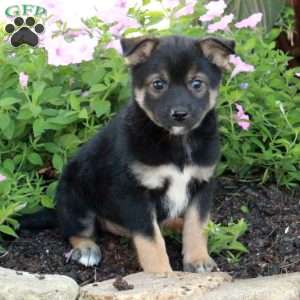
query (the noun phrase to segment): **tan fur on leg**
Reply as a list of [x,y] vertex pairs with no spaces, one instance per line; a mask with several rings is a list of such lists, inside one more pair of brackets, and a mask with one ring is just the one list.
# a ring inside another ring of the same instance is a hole
[[141,266],[145,272],[161,273],[166,272],[173,272],[170,265],[168,256],[166,250],[165,243],[157,223],[154,223],[154,238],[149,238],[144,236],[140,234],[134,235],[133,239],[137,252],[139,260]]
[[205,220],[200,220],[199,215],[196,206],[192,206],[187,209],[184,220],[183,237],[183,259],[185,270],[190,270],[194,272],[208,271],[212,270],[216,266],[214,262],[211,258],[208,253],[207,246],[207,236],[206,227],[208,222],[208,218]]
[[78,248],[78,249],[91,247],[95,245],[95,242],[91,239],[83,237],[75,236],[73,236],[69,238],[69,241],[73,248]]

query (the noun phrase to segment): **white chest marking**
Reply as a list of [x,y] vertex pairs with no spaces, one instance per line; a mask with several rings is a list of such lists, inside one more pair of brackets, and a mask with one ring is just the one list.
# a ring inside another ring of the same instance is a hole
[[172,218],[181,214],[185,209],[188,203],[188,198],[187,187],[191,179],[196,179],[200,181],[208,181],[214,171],[215,165],[203,167],[192,165],[185,166],[182,171],[173,164],[162,165],[155,167],[142,164],[143,163],[135,162],[132,167],[132,171],[140,183],[144,186],[150,189],[162,188],[166,180],[169,180],[169,185],[166,195],[166,202],[165,204],[169,211],[169,217]]

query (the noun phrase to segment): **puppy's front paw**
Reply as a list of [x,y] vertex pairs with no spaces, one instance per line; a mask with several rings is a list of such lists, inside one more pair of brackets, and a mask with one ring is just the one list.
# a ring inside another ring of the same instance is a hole
[[184,271],[187,272],[199,273],[215,271],[219,271],[219,269],[217,266],[216,262],[209,256],[204,259],[202,259],[192,263],[184,263]]
[[102,256],[100,248],[95,244],[96,245],[91,245],[85,248],[76,248],[72,250],[71,251],[69,259],[76,261],[85,266],[92,266],[97,265],[101,262]]

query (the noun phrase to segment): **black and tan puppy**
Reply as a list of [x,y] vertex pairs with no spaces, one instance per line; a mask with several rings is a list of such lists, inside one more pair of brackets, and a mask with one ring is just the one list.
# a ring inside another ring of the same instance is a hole
[[228,67],[228,56],[233,53],[234,42],[214,38],[194,39],[178,36],[160,38],[135,38],[122,40],[123,53],[131,69],[132,81],[132,99],[124,109],[103,129],[89,142],[82,147],[79,152],[66,166],[60,180],[56,196],[59,219],[64,233],[73,247],[71,258],[87,266],[99,264],[101,257],[100,247],[94,242],[95,222],[100,222],[105,229],[132,237],[142,269],[148,272],[171,272],[171,268],[167,254],[164,240],[160,230],[161,225],[179,217],[183,217],[183,262],[185,271],[200,272],[213,269],[216,265],[208,253],[205,227],[208,221],[213,189],[212,177],[219,155],[217,123],[214,107],[221,78],[221,70]]

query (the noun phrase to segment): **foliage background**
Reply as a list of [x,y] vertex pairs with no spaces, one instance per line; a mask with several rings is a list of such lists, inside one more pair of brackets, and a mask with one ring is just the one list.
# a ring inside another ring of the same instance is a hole
[[[59,67],[48,64],[47,51],[43,48],[32,48],[25,46],[16,49],[9,46],[3,23],[0,32],[0,173],[6,176],[6,180],[0,182],[0,232],[14,236],[18,223],[14,217],[19,213],[31,213],[43,207],[54,208],[53,196],[58,177],[66,161],[77,149],[100,129],[126,102],[130,96],[128,72],[123,59],[115,49],[107,49],[106,44],[115,38],[109,31],[110,25],[103,22],[97,16],[84,21],[89,30],[96,29],[101,33],[94,55],[94,60]],[[242,73],[235,77],[225,74],[219,97],[218,107],[220,127],[222,137],[223,153],[217,174],[232,174],[244,180],[255,180],[263,183],[270,181],[291,189],[300,183],[300,147],[299,143],[300,123],[300,81],[295,74],[298,70],[287,70],[287,64],[289,57],[275,48],[275,40],[281,29],[276,27],[266,33],[262,28],[237,30],[232,24],[229,31],[218,31],[216,35],[236,40],[236,52],[246,62],[255,66],[254,73]],[[150,34],[158,35],[181,34],[197,38],[207,35],[207,24],[199,24],[198,18],[205,13],[202,1],[198,1],[192,14],[176,17],[176,12],[185,6],[182,2],[176,8],[151,9],[150,1],[143,1],[143,6],[128,9],[128,14],[140,23],[140,27],[127,29],[123,35]],[[241,104],[250,117],[251,127],[247,130],[243,130],[237,125],[235,104]],[[29,82],[26,88],[20,87],[19,76],[22,71],[29,75]],[[68,30],[64,24],[60,24],[60,34],[68,37]],[[167,20],[167,26],[156,26]],[[243,223],[241,231],[246,231]]]

